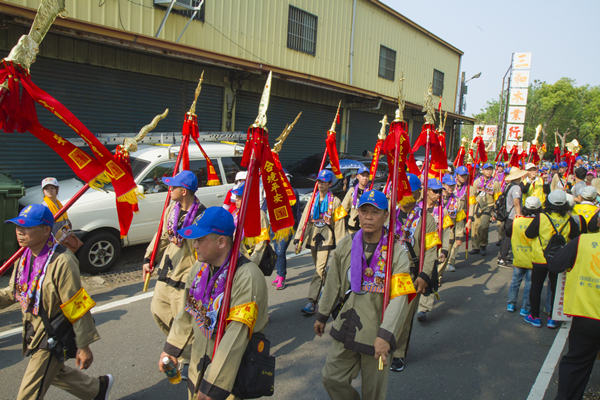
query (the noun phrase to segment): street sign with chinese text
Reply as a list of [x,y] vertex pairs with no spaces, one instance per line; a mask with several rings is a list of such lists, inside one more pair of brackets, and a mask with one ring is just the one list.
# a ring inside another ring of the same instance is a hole
[[521,124],[507,124],[507,139],[505,140],[512,141],[522,141],[523,135],[523,127],[525,127]]
[[530,71],[526,70],[517,70],[519,71],[514,71],[511,79],[510,86],[512,88],[528,88],[529,85]]
[[508,114],[507,121],[509,124],[514,123],[524,123],[525,119],[526,109],[526,107],[522,106],[509,106],[508,109]]
[[518,88],[512,88],[511,90],[510,88],[509,101],[509,105],[520,106],[526,106],[527,103],[528,89]]
[[532,55],[531,51],[526,53],[514,53],[513,66],[514,70],[527,70],[531,69],[531,61]]
[[[497,125],[475,125],[474,128],[474,136],[478,132],[483,128],[482,137],[487,149],[487,146],[496,138],[497,132]],[[496,143],[495,140],[489,150],[490,151],[496,151]]]

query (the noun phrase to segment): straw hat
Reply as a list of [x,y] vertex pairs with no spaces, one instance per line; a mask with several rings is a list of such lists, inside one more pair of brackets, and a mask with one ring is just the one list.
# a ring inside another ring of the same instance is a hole
[[600,196],[600,178],[594,178],[591,182],[591,186],[593,186],[597,191]]
[[521,178],[527,174],[527,171],[524,171],[516,167],[511,167],[510,172],[505,178],[506,181],[510,181]]

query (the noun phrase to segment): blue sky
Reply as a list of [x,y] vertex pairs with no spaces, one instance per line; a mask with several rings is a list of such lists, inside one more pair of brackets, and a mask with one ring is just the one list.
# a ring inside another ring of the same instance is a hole
[[516,1],[432,0],[425,2],[419,1],[381,0],[387,5],[464,52],[461,70],[466,72],[466,80],[481,71],[481,77],[468,82],[466,115],[473,115],[486,106],[486,102],[500,94],[503,77],[510,65],[512,52],[532,52],[531,82],[535,79],[553,83],[562,77],[574,78],[578,85],[588,84],[592,86],[600,85],[600,75],[598,71],[599,51],[596,43],[598,36],[597,27],[600,16],[600,0],[575,0],[570,2],[526,0]]

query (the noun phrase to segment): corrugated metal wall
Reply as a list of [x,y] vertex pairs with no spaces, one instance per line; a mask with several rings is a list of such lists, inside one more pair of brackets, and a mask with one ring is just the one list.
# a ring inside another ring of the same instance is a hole
[[[349,83],[350,46],[353,2],[349,0],[254,0],[206,0],[205,22],[193,21],[180,41],[181,44],[255,61],[334,80],[340,82]],[[354,70],[354,85],[393,97],[397,96],[397,83],[378,77],[379,55],[380,44],[397,51],[396,81],[401,70],[405,71],[407,101],[422,105],[423,95],[432,79],[434,68],[445,73],[444,109],[454,110],[460,57],[457,52],[366,0],[358,0],[355,27]],[[154,37],[165,14],[165,8],[153,7],[153,0],[119,1],[67,0],[66,4],[71,18]],[[310,55],[287,48],[288,9],[290,5],[318,16],[316,56]],[[171,13],[160,37],[175,42],[189,19]],[[9,2],[33,8],[38,8],[39,0],[9,0]]]
[[[362,155],[364,150],[373,151],[377,141],[377,137],[381,127],[381,123],[379,121],[383,118],[383,114],[379,114],[357,110],[350,110],[350,132],[348,140],[348,153],[354,155]],[[388,121],[394,118],[392,116],[388,116]],[[389,131],[389,126],[386,126],[386,132]]]
[[[169,108],[169,116],[158,124],[158,129],[165,131],[180,131],[183,123],[183,117],[193,100],[195,85],[188,82],[165,78],[38,57],[32,72],[32,78],[36,84],[67,107],[75,115],[94,133],[134,133],[151,121],[154,116],[163,112],[165,108]],[[0,172],[11,174],[12,178],[24,181],[26,186],[37,185],[45,176],[52,175],[59,179],[75,176],[67,165],[48,147],[30,134],[8,134],[1,132],[0,139],[2,145],[0,161]],[[203,110],[199,122],[203,130],[221,131],[221,112],[223,101],[223,88],[204,84],[197,111]],[[42,125],[64,137],[77,137],[75,133],[48,111],[38,106],[38,116]]]
[[[283,166],[287,167],[308,156],[317,153],[322,153],[325,149],[325,142],[327,130],[331,127],[337,108],[328,106],[284,98],[275,96],[271,96],[267,117],[267,127],[269,131],[269,142],[272,147],[277,138],[287,124],[291,124],[301,110],[302,115],[282,147],[280,158]],[[257,115],[260,98],[259,94],[244,91],[240,91],[237,96],[236,105],[236,130],[245,131],[254,121]],[[339,147],[339,132],[337,136]]]

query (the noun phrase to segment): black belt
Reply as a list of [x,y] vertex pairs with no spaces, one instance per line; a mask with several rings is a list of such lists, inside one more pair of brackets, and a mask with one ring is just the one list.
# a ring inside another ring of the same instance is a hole
[[168,277],[162,276],[158,276],[158,281],[163,282],[164,282],[168,285],[173,287],[177,289],[181,289],[185,287],[185,282],[181,281],[175,281]]

